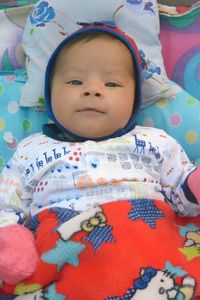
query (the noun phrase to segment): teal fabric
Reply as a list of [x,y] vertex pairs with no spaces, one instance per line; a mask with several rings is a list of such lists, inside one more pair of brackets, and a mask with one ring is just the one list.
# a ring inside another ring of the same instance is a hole
[[141,125],[147,126],[151,126],[163,129],[180,143],[188,155],[190,159],[199,162],[200,156],[200,101],[195,98],[174,82],[170,82],[174,87],[176,91],[175,95],[173,98],[161,100],[154,104],[148,107],[141,110],[139,115],[138,122]]
[[17,0],[15,1],[2,1],[0,4],[0,10],[3,9],[13,7],[23,6],[31,4],[34,4],[38,1],[36,0]]
[[36,132],[41,131],[42,127],[42,124],[48,122],[48,118],[45,112],[43,111],[42,106],[34,108],[25,108],[19,107],[19,101],[21,93],[21,89],[26,81],[26,73],[24,69],[8,72],[0,72],[0,170],[13,154],[16,149],[18,142],[27,136]]

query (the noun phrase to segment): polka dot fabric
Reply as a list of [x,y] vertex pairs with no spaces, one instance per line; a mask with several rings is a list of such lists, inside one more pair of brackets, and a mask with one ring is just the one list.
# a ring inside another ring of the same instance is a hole
[[[24,68],[13,72],[7,73],[4,72],[0,73],[0,171],[16,150],[19,141],[31,134],[41,131],[43,124],[48,122],[47,114],[43,110],[43,106],[32,108],[19,107],[19,99],[21,94],[21,90],[26,82],[26,73]],[[138,117],[138,121],[139,125],[150,126],[161,128],[178,140],[184,148],[190,158],[200,165],[200,134],[199,130],[200,126],[200,101],[193,97],[176,84],[172,82],[176,95],[172,98],[163,99],[141,110]],[[75,158],[75,153],[73,159],[78,159],[79,157],[79,152]]]
[[23,108],[19,107],[19,100],[21,93],[21,87],[25,84],[26,78],[26,73],[24,69],[14,71],[10,72],[0,72],[0,171],[11,156],[12,156],[20,140],[29,135],[36,132],[41,131],[42,124],[48,122],[48,118],[45,112],[41,111],[43,107],[31,108]]
[[190,159],[199,162],[200,156],[200,101],[195,98],[188,93],[175,83],[171,82],[176,92],[174,98],[163,99],[152,105],[142,110],[139,115],[138,124],[145,126],[151,126],[164,129],[169,134],[175,138],[183,147],[187,153]]

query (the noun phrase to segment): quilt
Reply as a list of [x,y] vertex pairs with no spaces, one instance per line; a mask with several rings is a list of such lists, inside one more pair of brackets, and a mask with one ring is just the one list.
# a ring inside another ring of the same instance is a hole
[[199,270],[200,260],[200,217],[183,217],[177,216],[168,204],[157,200],[141,199],[138,200],[121,200],[104,204],[81,213],[70,209],[62,209],[58,207],[44,210],[29,221],[29,228],[36,233],[36,244],[40,259],[36,270],[33,275],[16,285],[3,284],[4,294],[0,295],[0,299],[49,299],[86,300],[90,299],[99,300],[125,300],[129,299],[144,300],[150,300],[175,299],[179,300],[200,299],[200,274]]

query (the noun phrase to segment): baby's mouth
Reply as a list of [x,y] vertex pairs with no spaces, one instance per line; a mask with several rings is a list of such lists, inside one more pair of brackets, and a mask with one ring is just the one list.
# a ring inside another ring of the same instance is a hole
[[105,112],[102,111],[98,109],[89,107],[85,107],[87,108],[84,108],[76,111],[79,112],[91,112],[104,114]]

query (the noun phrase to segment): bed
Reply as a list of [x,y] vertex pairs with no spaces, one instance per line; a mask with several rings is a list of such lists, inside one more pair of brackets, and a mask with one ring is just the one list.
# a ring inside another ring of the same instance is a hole
[[[147,106],[141,112],[138,122],[143,125],[151,125],[165,129],[170,134],[177,139],[182,145],[191,159],[198,164],[200,143],[199,135],[196,130],[199,125],[199,57],[198,53],[200,44],[198,31],[199,21],[199,10],[198,6],[182,14],[166,13],[162,11],[163,6],[160,7],[160,40],[163,47],[162,52],[159,44],[155,46],[151,45],[152,51],[151,55],[158,56],[158,64],[160,64],[160,59],[164,58],[165,69],[169,78],[177,91],[162,95],[161,102]],[[38,96],[37,105],[33,104],[35,100],[29,100],[30,92],[23,89],[28,89],[32,86],[25,86],[27,73],[25,67],[25,56],[21,42],[27,16],[33,6],[33,1],[25,1],[21,2],[28,5],[12,7],[16,1],[4,2],[4,7],[2,3],[0,14],[1,19],[0,38],[1,36],[0,68],[0,83],[1,89],[0,98],[1,100],[0,121],[0,169],[2,169],[15,150],[17,145],[20,140],[30,134],[40,130],[43,123],[49,121],[44,111],[44,100],[41,94]],[[187,99],[191,98],[189,109],[193,118],[192,123],[188,119],[188,107],[182,99]],[[151,36],[157,43],[157,27],[153,32]],[[26,98],[21,99],[22,90]],[[160,96],[159,91],[157,96],[156,102]],[[166,103],[161,103],[165,97]],[[172,98],[177,101],[167,101]],[[173,1],[166,2],[173,5]],[[157,26],[154,22],[151,26]],[[142,22],[138,21],[140,26]],[[187,39],[184,38],[187,33]],[[144,43],[150,43],[144,40]],[[18,105],[22,105],[20,109]],[[192,1],[188,4],[191,5]]]
[[[43,123],[50,122],[46,113],[43,86],[44,69],[49,56],[55,45],[69,33],[76,29],[76,21],[82,19],[88,21],[99,12],[97,17],[101,20],[104,15],[108,18],[114,15],[116,22],[126,31],[135,37],[137,42],[144,53],[145,67],[143,71],[143,105],[137,121],[139,125],[151,126],[163,129],[176,139],[184,148],[188,156],[196,165],[200,165],[200,40],[200,2],[189,0],[172,1],[168,0],[153,1],[103,1],[84,1],[90,4],[90,12],[82,1],[68,1],[68,4],[54,0],[44,1],[27,0],[21,1],[6,1],[0,0],[0,37],[1,41],[0,52],[0,170],[4,167],[13,154],[19,142],[24,138],[35,132],[41,131]],[[40,282],[32,280],[13,287],[7,286],[10,295],[6,295],[0,290],[0,299],[68,299],[56,292],[54,284],[49,285],[47,290],[43,291],[42,288],[47,286],[51,280],[45,273],[48,269],[42,272],[44,278],[40,278]],[[137,288],[131,282],[129,290],[126,283],[119,288],[117,296],[112,294],[112,289],[108,288],[110,294],[105,298],[101,292],[95,297],[91,285],[84,288],[91,291],[86,295],[94,295],[90,298],[69,296],[69,299],[102,299],[110,300],[129,299],[139,299],[150,300],[151,290],[146,289],[147,299],[143,296],[142,292],[146,287],[145,280],[150,281],[152,277],[162,281],[159,271],[149,267],[141,272],[141,276]],[[176,281],[171,282],[167,298],[161,295],[155,299],[174,299],[181,300],[198,299],[200,295],[200,286],[194,293],[194,282],[187,275],[185,282],[180,282],[180,277],[184,271],[176,268],[169,262],[165,275],[176,274]],[[77,233],[73,240],[74,244],[83,238],[87,239],[87,230],[83,232],[79,225],[86,218],[97,218],[97,223],[105,223],[105,217],[100,210],[92,210],[87,216],[77,217],[70,230],[69,222],[59,228],[61,236],[68,230]],[[190,220],[191,224],[188,232],[196,232],[192,245],[193,257],[186,253],[188,259],[199,258],[199,220],[194,223]],[[54,270],[55,279],[59,281],[58,291],[66,282],[65,273],[56,278],[58,270]],[[78,248],[71,262],[72,267],[78,265],[77,255],[84,249]],[[116,215],[127,210],[127,203],[116,206]],[[74,280],[76,286],[81,285],[87,275],[85,268],[79,280]],[[183,228],[186,223],[177,219],[183,239],[187,238]],[[113,209],[107,205],[104,209],[107,219],[111,218],[110,214]],[[99,273],[90,269],[95,283]],[[117,9],[122,2],[127,4],[127,10]],[[47,236],[49,240],[57,239],[54,231]],[[113,237],[109,233],[106,242],[112,242]],[[116,261],[112,259],[109,263],[115,268]],[[113,224],[117,224],[118,220],[113,218]],[[53,9],[57,12],[56,16],[49,8]],[[162,250],[166,245],[163,238]],[[52,222],[60,221],[52,218]],[[104,2],[106,10],[102,8]],[[72,269],[70,277],[74,274]],[[109,226],[105,226],[109,232]]]

